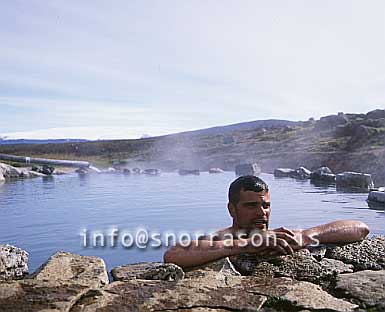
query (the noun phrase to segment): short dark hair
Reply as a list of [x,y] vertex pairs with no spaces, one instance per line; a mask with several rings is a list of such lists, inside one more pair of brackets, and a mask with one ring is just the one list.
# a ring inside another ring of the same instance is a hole
[[235,205],[237,205],[240,199],[240,192],[241,190],[246,191],[263,192],[262,191],[268,192],[269,190],[268,186],[263,180],[258,177],[251,175],[247,175],[245,176],[241,176],[232,182],[229,188],[228,196],[229,202],[230,202]]

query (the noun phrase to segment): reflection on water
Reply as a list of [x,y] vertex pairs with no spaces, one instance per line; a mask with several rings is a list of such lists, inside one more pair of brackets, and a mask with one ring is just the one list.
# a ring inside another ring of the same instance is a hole
[[[56,251],[63,250],[88,255],[94,255],[102,257],[109,267],[140,261],[160,261],[164,252],[162,248],[141,250],[136,248],[126,249],[119,246],[115,248],[83,248],[80,233],[82,229],[106,231],[114,227],[123,230],[132,231],[140,227],[153,231],[166,232],[207,232],[230,225],[231,220],[226,209],[228,186],[235,177],[231,172],[213,175],[204,172],[199,176],[181,176],[171,173],[165,173],[159,176],[100,174],[102,175],[66,175],[47,178],[16,181],[4,184],[0,188],[0,242],[13,244],[30,252],[30,270],[34,270]],[[268,174],[262,174],[262,178],[270,185],[272,205],[271,227],[286,226],[290,228],[305,228],[339,219],[357,219],[365,222],[370,226],[372,234],[385,234],[384,225],[384,208],[366,204],[367,193],[338,193],[334,186],[314,186],[308,181],[298,181],[287,178],[276,178]]]

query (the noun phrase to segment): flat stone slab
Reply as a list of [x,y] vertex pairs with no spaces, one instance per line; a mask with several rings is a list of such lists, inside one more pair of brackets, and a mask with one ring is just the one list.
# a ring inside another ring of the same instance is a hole
[[385,311],[385,270],[376,271],[368,270],[347,274],[343,274],[338,277],[336,286],[336,290],[340,292],[344,296],[353,298],[358,300],[361,304],[362,308],[366,308],[375,307],[379,311]]
[[19,279],[23,277],[28,274],[28,253],[25,251],[17,247],[10,245],[6,244],[4,245],[0,245],[0,281],[2,280]]
[[255,311],[261,308],[266,299],[264,295],[257,295],[246,291],[241,288],[226,286],[225,281],[219,278],[213,278],[211,283],[209,279],[186,279],[175,282],[170,282],[154,280],[131,280],[124,282],[115,282],[111,284],[98,295],[100,296],[95,296],[90,300],[80,301],[72,308],[71,312],[84,311],[94,311],[98,308],[104,311],[152,311],[157,310],[165,311],[169,310],[176,311],[180,310],[201,309],[196,311],[224,310],[227,311],[232,310],[251,311]]
[[367,239],[366,239],[361,242],[354,243],[343,246],[328,247],[326,252],[325,257],[334,259],[339,260],[347,264],[352,264],[355,271],[364,270],[378,270],[385,269],[385,236],[377,236]]
[[49,260],[38,269],[31,277],[36,280],[68,282],[97,288],[108,284],[109,280],[104,261],[100,258],[91,256],[83,256],[66,252],[57,252],[49,258]]
[[77,284],[73,284],[68,282],[59,282],[24,279],[26,280],[14,281],[9,281],[0,283],[0,310],[5,312],[26,311],[30,312],[37,311],[69,311],[71,307],[75,304],[88,289],[88,287]]
[[94,311],[98,309],[102,311],[192,311],[199,309],[196,311],[214,311],[218,310],[233,311],[274,311],[274,305],[265,308],[264,304],[273,300],[283,301],[288,307],[297,310],[304,309],[326,311],[353,311],[358,306],[342,299],[335,298],[316,285],[306,282],[301,282],[286,278],[263,279],[252,276],[231,276],[212,270],[207,270],[203,276],[195,276],[177,281],[168,281],[133,279],[123,282],[115,282],[97,291],[92,290],[86,294],[71,308],[71,312],[84,311]]
[[183,279],[185,275],[183,269],[176,265],[171,263],[167,263],[143,262],[144,263],[139,263],[116,267],[117,268],[112,269],[111,274],[115,281],[123,281],[135,279],[154,280],[160,280],[173,281]]

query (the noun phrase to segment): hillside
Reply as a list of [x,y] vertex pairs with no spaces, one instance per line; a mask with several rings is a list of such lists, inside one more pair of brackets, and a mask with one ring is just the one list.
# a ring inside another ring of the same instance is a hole
[[30,145],[0,145],[0,153],[51,158],[76,159],[88,160],[99,166],[107,166],[118,162],[129,167],[137,166],[144,167],[157,167],[163,170],[172,170],[180,168],[199,168],[204,171],[211,167],[219,167],[231,171],[237,163],[256,161],[261,164],[263,171],[270,172],[278,167],[295,167],[303,165],[312,170],[322,165],[328,166],[335,172],[350,170],[372,173],[377,185],[385,183],[385,110],[376,110],[365,114],[340,114],[323,117],[319,120],[310,120],[302,122],[275,120],[257,121],[157,137],[134,140],[116,140],[73,143]]

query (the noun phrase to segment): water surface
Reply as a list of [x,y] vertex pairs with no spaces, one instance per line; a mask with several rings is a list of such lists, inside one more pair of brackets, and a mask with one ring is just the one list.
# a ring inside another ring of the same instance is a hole
[[[86,176],[70,175],[56,176],[51,178],[23,180],[6,183],[0,186],[0,243],[8,243],[27,250],[30,254],[29,266],[31,272],[44,262],[50,255],[59,250],[68,251],[85,255],[94,255],[102,257],[110,270],[114,266],[143,261],[161,261],[165,248],[153,249],[125,248],[116,241],[116,247],[82,247],[81,229],[106,233],[113,227],[119,228],[119,234],[127,232],[134,233],[139,228],[145,228],[153,232],[208,232],[231,225],[231,221],[226,208],[228,186],[235,177],[231,171],[221,174],[213,174],[203,173],[199,176],[180,176],[175,173],[163,173],[159,176],[152,177],[139,175],[126,176],[118,174],[98,174]],[[293,228],[306,228],[339,219],[354,219],[363,221],[371,227],[371,234],[385,234],[384,226],[385,216],[383,209],[370,209],[366,202],[367,194],[336,192],[335,187],[315,187],[307,180],[302,182],[287,178],[278,179],[268,174],[260,175],[269,185],[271,192],[272,210],[270,223],[272,228],[282,226]]]

